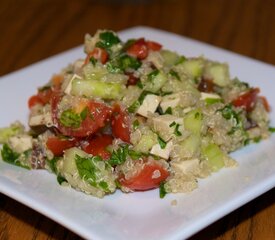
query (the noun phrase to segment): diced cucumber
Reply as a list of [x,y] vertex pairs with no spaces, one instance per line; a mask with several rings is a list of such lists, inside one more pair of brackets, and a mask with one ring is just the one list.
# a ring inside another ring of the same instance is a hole
[[78,148],[74,147],[75,148],[71,148],[65,151],[64,156],[62,172],[72,174],[72,175],[76,173],[78,171],[77,168],[75,161],[75,155],[80,155],[78,156],[84,157],[86,155],[83,151]]
[[188,75],[189,75],[194,79],[200,77],[202,75],[204,64],[202,59],[189,59],[180,64],[182,67]]
[[204,156],[207,160],[211,168],[214,172],[219,170],[224,167],[224,158],[226,157],[225,154],[216,144],[212,143],[202,149],[202,152]]
[[142,135],[142,136],[138,143],[134,146],[134,150],[138,152],[147,153],[148,153],[153,146],[158,143],[158,139],[157,141],[158,136],[154,132],[150,131],[145,134],[147,135]]
[[167,50],[161,50],[160,53],[164,60],[165,65],[172,66],[177,63],[179,59],[179,55],[175,52],[174,52]]
[[191,135],[180,143],[181,149],[180,153],[178,154],[182,157],[180,158],[189,158],[193,156],[194,156],[195,153],[199,151],[200,146],[201,142],[201,139],[199,135],[197,134],[193,134]]
[[86,64],[83,68],[84,77],[82,77],[86,80],[101,80],[101,78],[105,76],[108,72],[106,68],[102,66],[90,64]]
[[187,130],[191,131],[193,133],[199,134],[201,131],[202,123],[202,119],[203,117],[201,111],[198,109],[194,109],[196,110],[190,110],[192,111],[188,112],[184,118],[184,128]]
[[93,81],[77,79],[72,80],[72,85],[71,94],[76,96],[95,97],[100,97],[104,99],[120,99],[122,96],[122,92],[124,87],[122,84],[116,83],[110,83],[93,80]]
[[148,79],[146,83],[145,89],[148,91],[155,93],[158,92],[165,83],[167,81],[167,77],[163,72],[159,71],[153,76],[149,77],[150,75],[149,73]]
[[207,79],[209,79],[213,80],[214,83],[219,86],[222,87],[228,86],[230,83],[230,78],[229,74],[228,65],[227,64],[215,63],[211,63],[206,67],[205,72],[204,74]]

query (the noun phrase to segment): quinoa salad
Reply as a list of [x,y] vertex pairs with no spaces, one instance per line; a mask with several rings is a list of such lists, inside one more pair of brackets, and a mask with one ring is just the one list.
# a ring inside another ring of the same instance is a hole
[[235,167],[238,163],[228,154],[249,144],[268,138],[274,129],[269,126],[269,104],[265,97],[260,95],[260,89],[230,76],[228,64],[201,57],[188,57],[163,48],[160,43],[152,39],[130,39],[123,43],[115,32],[108,30],[98,30],[93,37],[86,33],[84,45],[85,56],[75,61],[57,73],[28,100],[29,112],[28,129],[17,121],[6,127],[0,128],[1,157],[5,162],[29,169],[45,169],[56,175],[57,181],[61,186],[69,186],[77,190],[100,198],[113,193],[118,189],[126,193],[149,190],[158,188],[161,199],[169,193],[187,193],[198,187],[198,179],[205,178],[225,167]]

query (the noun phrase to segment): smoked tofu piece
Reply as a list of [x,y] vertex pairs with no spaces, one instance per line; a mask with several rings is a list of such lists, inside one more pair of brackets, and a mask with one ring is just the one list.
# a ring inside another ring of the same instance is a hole
[[161,100],[161,97],[153,94],[148,94],[144,99],[141,106],[138,109],[137,113],[145,117],[148,117],[148,113],[154,113],[156,110]]
[[30,117],[29,122],[29,126],[32,127],[44,125],[48,127],[53,126],[53,124],[52,117],[50,112],[45,113],[36,115]]
[[173,161],[171,162],[171,166],[173,167],[175,171],[178,171],[184,174],[189,175],[196,175],[198,172],[200,168],[200,163],[199,159],[195,158],[194,159],[178,161]]

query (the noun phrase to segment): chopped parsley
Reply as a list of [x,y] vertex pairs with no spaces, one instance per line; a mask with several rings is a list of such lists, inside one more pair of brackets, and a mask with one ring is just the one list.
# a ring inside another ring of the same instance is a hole
[[126,54],[122,54],[118,56],[111,61],[107,63],[107,70],[112,73],[121,73],[129,69],[133,69],[136,70],[140,67],[142,63],[136,58],[130,56]]
[[176,122],[174,121],[168,126],[171,127],[172,127],[176,125]]
[[132,126],[133,124],[133,129],[136,130],[139,126],[140,124],[138,120],[137,119],[133,122]]
[[[11,164],[22,167],[28,169],[29,169],[29,167],[25,165],[24,165],[19,161],[20,155],[20,154],[14,151],[10,148],[8,144],[5,143],[2,148],[1,152],[2,160],[10,164]],[[30,152],[28,150],[23,153],[25,155],[26,155]]]
[[151,93],[150,91],[143,91],[140,95],[138,99],[139,100],[134,101],[134,103],[133,103],[129,106],[127,110],[128,110],[129,113],[134,113],[137,109],[137,108],[141,106],[146,96],[147,95]]
[[157,69],[153,70],[152,72],[147,75],[147,77],[148,81],[152,81],[159,73],[160,71]]
[[161,149],[164,149],[166,147],[167,143],[159,136],[158,137],[158,142],[160,146]]
[[168,107],[164,113],[164,114],[168,114],[172,115],[172,108],[170,107]]
[[182,134],[179,130],[179,126],[181,126],[177,123],[175,126],[174,133],[176,136],[182,136]]
[[141,81],[139,79],[136,84],[140,89],[143,89],[144,87]]
[[122,146],[116,150],[113,151],[111,156],[109,160],[110,161],[108,161],[111,166],[119,165],[123,164],[126,160],[129,150],[129,145],[124,145]]
[[60,185],[64,182],[68,182],[67,181],[64,177],[59,174],[57,176],[57,181]]
[[269,132],[274,133],[275,131],[275,127],[270,127],[268,128]]
[[116,34],[115,34],[111,31],[104,31],[106,32],[101,32],[99,36],[100,40],[100,41],[96,43],[96,47],[102,48],[105,49],[109,49],[114,45],[120,43],[121,41]]
[[109,188],[107,183],[102,180],[103,178],[106,174],[106,172],[105,172],[108,167],[108,163],[105,163],[105,166],[103,170],[101,164],[103,162],[101,157],[97,156],[87,157],[82,157],[78,155],[75,156],[75,161],[78,171],[80,178],[90,184],[91,186],[102,189],[105,192],[110,192]]
[[167,193],[167,191],[165,189],[165,182],[161,182],[159,188],[159,196],[160,198],[164,198]]
[[171,69],[169,72],[169,76],[170,75],[180,81],[181,80],[179,74],[175,71]]

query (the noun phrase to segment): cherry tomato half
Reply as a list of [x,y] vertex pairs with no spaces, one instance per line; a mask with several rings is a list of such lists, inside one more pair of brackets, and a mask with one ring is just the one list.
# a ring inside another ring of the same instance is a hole
[[259,89],[258,88],[254,88],[245,93],[240,95],[239,97],[232,101],[232,104],[236,107],[241,107],[245,109],[248,112],[252,111],[255,106],[259,91]]
[[54,137],[49,137],[47,140],[46,145],[50,151],[55,155],[53,156],[62,156],[64,152],[64,150],[74,147],[76,144],[76,140],[74,139],[65,139],[53,136]]
[[141,172],[132,178],[127,180],[123,177],[120,178],[119,181],[121,185],[127,187],[132,190],[137,191],[143,191],[148,190],[159,187],[160,183],[166,179],[169,175],[168,171],[158,164],[147,164],[142,168]]
[[111,154],[110,152],[106,150],[107,147],[112,144],[113,139],[111,135],[103,135],[99,136],[96,136],[90,139],[87,144],[84,144],[84,146],[82,148],[84,151],[95,156],[99,156],[104,160],[106,160],[110,158]]
[[129,143],[130,143],[130,121],[129,116],[126,111],[123,111],[119,105],[115,105],[114,107],[111,125],[112,125],[112,133],[115,138],[119,138],[123,141]]

